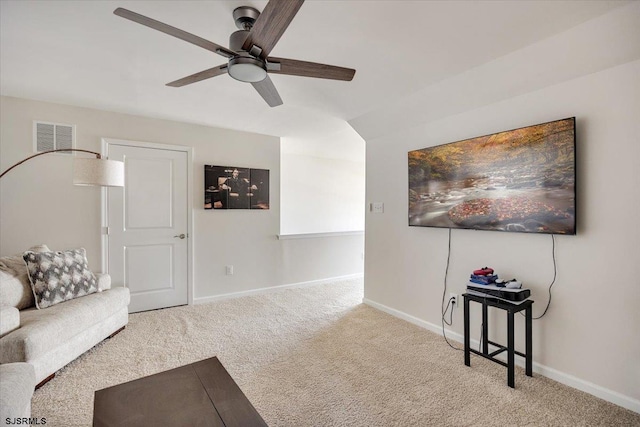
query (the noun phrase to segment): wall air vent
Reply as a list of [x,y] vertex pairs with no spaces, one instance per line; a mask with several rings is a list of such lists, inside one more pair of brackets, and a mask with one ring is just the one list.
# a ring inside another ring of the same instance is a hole
[[[75,125],[63,124],[37,121],[33,121],[33,132],[34,152],[41,152],[59,149],[66,149],[75,148]],[[72,154],[72,152],[63,152],[60,154]]]

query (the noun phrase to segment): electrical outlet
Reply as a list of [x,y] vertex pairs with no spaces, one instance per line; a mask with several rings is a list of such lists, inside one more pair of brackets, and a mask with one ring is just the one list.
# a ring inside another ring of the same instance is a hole
[[458,295],[454,293],[450,293],[450,300],[452,305],[457,305],[458,301]]
[[374,202],[370,204],[370,211],[373,213],[380,213],[378,214],[384,213],[384,203],[382,202]]
[[234,269],[233,265],[227,265],[226,268],[226,275],[233,275],[234,273]]

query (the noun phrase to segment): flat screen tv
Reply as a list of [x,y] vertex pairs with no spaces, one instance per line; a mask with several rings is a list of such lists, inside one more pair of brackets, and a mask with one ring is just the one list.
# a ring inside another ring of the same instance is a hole
[[408,152],[409,188],[409,226],[473,229],[532,233],[565,234],[571,235],[576,233],[575,147],[575,117],[487,135]]

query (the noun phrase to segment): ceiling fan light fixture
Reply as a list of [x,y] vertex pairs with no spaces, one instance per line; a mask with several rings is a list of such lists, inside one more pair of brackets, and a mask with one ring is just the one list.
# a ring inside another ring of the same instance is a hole
[[181,87],[227,73],[235,80],[251,83],[254,88],[270,107],[281,105],[282,101],[274,84],[266,72],[287,75],[349,81],[353,79],[356,70],[330,65],[268,56],[306,0],[268,0],[262,12],[252,7],[242,6],[233,9],[233,17],[239,30],[231,34],[228,48],[180,29],[121,7],[115,9],[113,14],[200,47],[225,57],[229,62],[168,83],[169,87]]
[[231,77],[242,82],[254,83],[259,82],[265,79],[267,75],[266,67],[263,60],[247,57],[237,57],[230,60],[228,66],[228,72]]

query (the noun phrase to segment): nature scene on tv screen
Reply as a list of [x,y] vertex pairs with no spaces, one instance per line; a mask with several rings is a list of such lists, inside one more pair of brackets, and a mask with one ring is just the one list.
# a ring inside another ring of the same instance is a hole
[[575,118],[561,120],[408,152],[409,176],[409,225],[418,226],[561,234],[575,234]]

